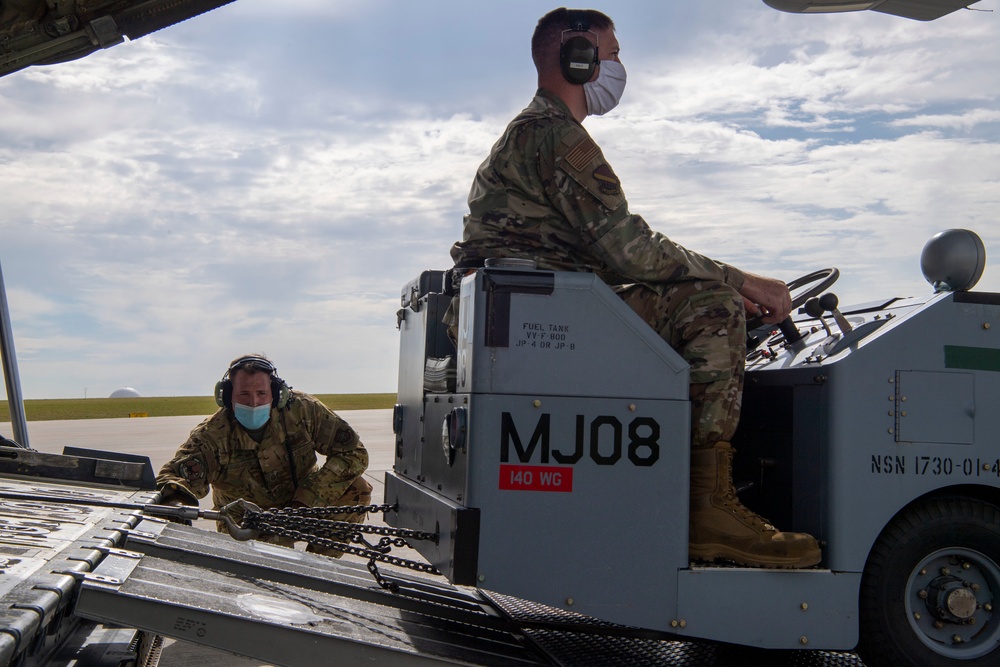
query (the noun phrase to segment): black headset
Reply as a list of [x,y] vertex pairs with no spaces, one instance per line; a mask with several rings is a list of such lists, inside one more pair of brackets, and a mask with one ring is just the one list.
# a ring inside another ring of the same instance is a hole
[[277,374],[275,366],[266,358],[258,355],[248,355],[237,359],[232,362],[220,381],[216,383],[214,395],[216,402],[219,407],[232,408],[233,383],[231,377],[233,373],[240,370],[265,372],[269,374],[270,378],[272,397],[272,407],[281,410],[287,406],[291,397],[291,388]]
[[599,63],[598,46],[583,35],[579,35],[565,39],[566,32],[591,32],[589,22],[585,14],[581,12],[570,12],[569,20],[570,29],[563,31],[563,41],[560,48],[560,66],[562,74],[568,82],[579,85],[585,83],[590,80]]

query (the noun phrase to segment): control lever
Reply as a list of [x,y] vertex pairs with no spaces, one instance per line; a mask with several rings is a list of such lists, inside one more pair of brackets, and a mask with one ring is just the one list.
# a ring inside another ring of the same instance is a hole
[[824,316],[825,310],[820,304],[818,298],[814,297],[804,303],[804,310],[811,317],[819,319],[828,337],[832,337],[832,332],[826,321]]
[[839,299],[835,294],[831,292],[820,297],[819,302],[821,307],[832,313],[840,329],[842,334],[846,334],[852,331],[853,327],[843,315],[838,311]]
[[852,331],[853,327],[838,309],[839,302],[838,298],[833,292],[822,295],[822,297],[809,299],[804,305],[805,312],[813,317],[819,318],[825,329],[828,336],[832,335],[831,331],[824,317],[824,312],[830,312],[833,316],[842,334],[846,334]]
[[788,318],[780,322],[778,326],[788,344],[794,344],[801,340],[803,336],[789,316]]
[[[804,338],[803,334],[798,329],[790,317],[788,317],[779,323],[778,327],[782,334],[787,345],[793,345]],[[755,335],[748,335],[747,338],[746,348],[748,353],[753,352],[760,345],[762,341],[760,337]]]

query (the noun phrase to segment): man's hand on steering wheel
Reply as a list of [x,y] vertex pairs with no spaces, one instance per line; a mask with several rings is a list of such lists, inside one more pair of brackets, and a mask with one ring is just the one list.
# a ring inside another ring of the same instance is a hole
[[740,293],[743,298],[748,319],[753,318],[760,318],[763,323],[774,324],[781,322],[788,317],[792,309],[792,298],[789,290],[784,282],[774,279],[747,273]]
[[[790,317],[791,311],[803,305],[808,299],[818,295],[831,286],[839,278],[839,270],[835,268],[828,268],[812,272],[793,280],[786,285],[778,281],[746,273],[746,279],[740,292],[743,297],[747,315],[746,327],[748,334],[764,324],[780,323],[794,329],[794,325]],[[765,294],[769,288],[774,290],[771,296],[791,293],[790,304],[778,307],[755,291],[763,286]],[[784,317],[778,317],[783,311]]]

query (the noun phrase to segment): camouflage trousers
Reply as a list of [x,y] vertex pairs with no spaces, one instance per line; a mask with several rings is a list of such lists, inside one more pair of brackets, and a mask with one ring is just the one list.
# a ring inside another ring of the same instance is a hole
[[[372,486],[363,476],[358,476],[337,501],[329,506],[341,506],[370,505]],[[257,541],[289,547],[294,547],[296,541],[292,538],[275,535],[262,535]],[[307,552],[316,553],[338,558],[344,554],[340,550],[317,546],[310,544],[306,548]],[[367,518],[367,513],[353,513],[344,515],[336,515],[331,519],[352,523],[363,523]],[[217,521],[219,532],[228,532],[225,524]]]
[[691,425],[692,448],[707,448],[720,441],[730,441],[735,433],[739,419],[746,351],[745,315],[742,297],[732,288],[718,281],[686,281],[669,285],[663,295],[644,285],[630,285],[619,290],[618,295],[688,362],[690,370],[692,420]]

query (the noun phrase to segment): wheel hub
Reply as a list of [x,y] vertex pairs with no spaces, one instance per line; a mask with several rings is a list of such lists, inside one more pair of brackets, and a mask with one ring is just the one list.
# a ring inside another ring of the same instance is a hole
[[951,590],[946,594],[946,608],[954,617],[964,620],[971,618],[974,614],[978,606],[977,597],[964,586]]
[[973,589],[979,589],[979,585],[951,576],[941,576],[931,581],[927,589],[918,591],[918,596],[924,598],[928,611],[937,618],[943,621],[954,623],[962,623],[973,617],[979,605]]
[[993,619],[993,598],[1000,590],[1000,570],[992,560],[977,552],[965,549],[944,549],[929,555],[911,572],[906,591],[906,605],[912,626],[922,641],[937,652],[948,656],[969,658],[984,648],[991,649],[998,634],[998,619]]

